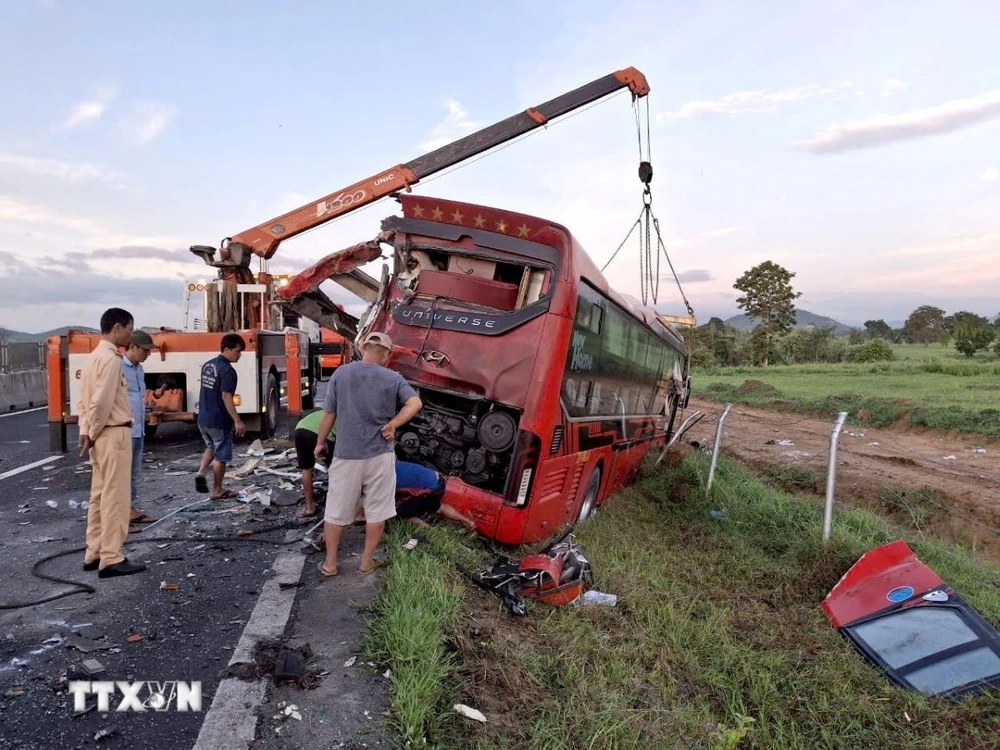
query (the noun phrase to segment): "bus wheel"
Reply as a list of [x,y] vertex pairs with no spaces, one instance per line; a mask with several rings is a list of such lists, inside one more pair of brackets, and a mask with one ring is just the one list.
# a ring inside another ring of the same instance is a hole
[[264,438],[269,438],[274,437],[277,432],[280,405],[277,382],[273,372],[268,377],[264,402],[266,410],[261,419],[261,433]]
[[158,424],[147,424],[144,429],[144,440],[148,442],[153,440],[157,432]]
[[581,523],[589,518],[593,511],[596,503],[600,486],[601,476],[601,470],[599,467],[594,469],[591,475],[583,495],[576,523]]

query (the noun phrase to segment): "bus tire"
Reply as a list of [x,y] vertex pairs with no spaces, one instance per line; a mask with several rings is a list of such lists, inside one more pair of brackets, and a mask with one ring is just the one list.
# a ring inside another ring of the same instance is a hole
[[591,474],[583,494],[580,507],[576,521],[577,524],[582,523],[590,517],[595,509],[601,482],[601,468],[597,465]]
[[278,390],[277,380],[274,373],[269,373],[264,398],[264,405],[266,409],[261,415],[260,432],[263,438],[267,439],[275,436],[277,432],[279,419],[280,405],[280,398]]
[[144,429],[144,440],[148,442],[153,440],[157,432],[158,426],[157,424],[147,424]]

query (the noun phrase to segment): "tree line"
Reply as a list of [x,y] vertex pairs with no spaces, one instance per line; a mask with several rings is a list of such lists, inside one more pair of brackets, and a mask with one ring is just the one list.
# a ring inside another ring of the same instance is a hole
[[716,317],[686,333],[685,337],[691,348],[693,365],[700,367],[718,365],[753,365],[885,361],[894,359],[893,343],[954,345],[955,349],[968,357],[993,346],[995,352],[1000,355],[1000,314],[994,320],[966,311],[949,314],[937,307],[924,305],[911,312],[902,328],[894,329],[883,319],[865,321],[863,329],[852,329],[846,337],[837,336],[832,328],[794,329],[796,320],[794,302],[801,295],[792,288],[793,273],[771,261],[766,261],[747,271],[736,280],[734,288],[742,293],[736,302],[742,311],[757,324],[752,331],[738,330]]

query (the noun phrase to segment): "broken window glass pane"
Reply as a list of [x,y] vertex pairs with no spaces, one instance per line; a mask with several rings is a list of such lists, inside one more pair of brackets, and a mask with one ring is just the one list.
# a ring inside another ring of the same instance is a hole
[[905,677],[914,687],[922,692],[933,694],[947,691],[963,685],[967,685],[1000,673],[1000,657],[989,648],[983,647],[916,670]]
[[952,647],[977,640],[977,636],[965,623],[958,613],[952,609],[933,607],[918,607],[851,628],[856,636],[865,642],[892,668],[899,668],[925,657]]

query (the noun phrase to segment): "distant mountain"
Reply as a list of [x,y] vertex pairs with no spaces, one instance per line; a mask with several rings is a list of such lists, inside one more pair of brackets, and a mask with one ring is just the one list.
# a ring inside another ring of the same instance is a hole
[[[796,328],[834,328],[835,335],[847,335],[852,328],[831,318],[800,309],[796,311]],[[728,325],[740,330],[752,330],[758,323],[745,314],[729,317],[724,322]]]
[[24,342],[43,341],[50,336],[64,335],[70,330],[74,330],[92,333],[98,333],[97,329],[92,328],[85,326],[65,326],[63,327],[50,330],[39,333],[30,333],[0,328],[0,339],[11,343],[20,342]]

